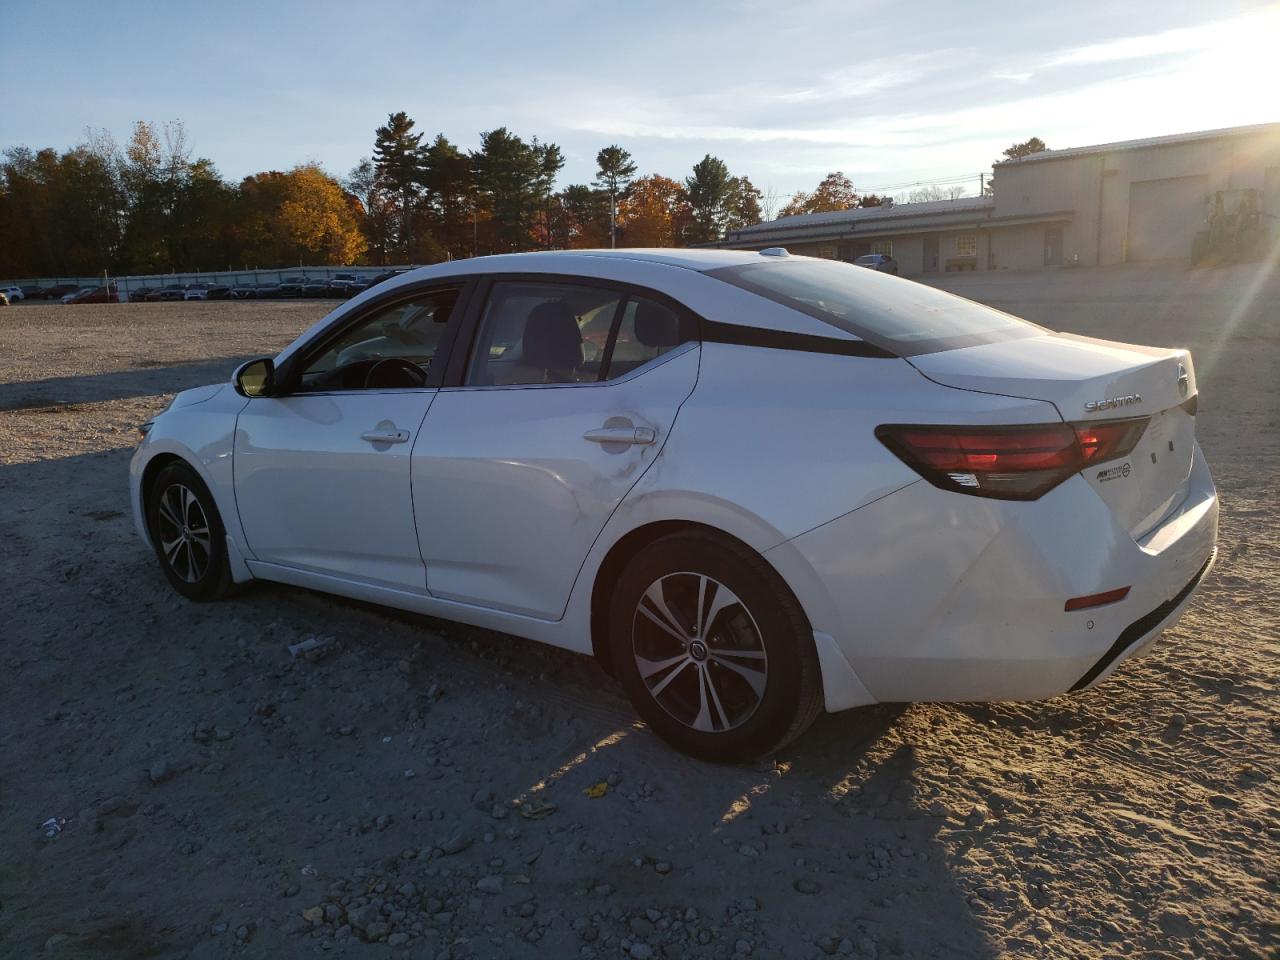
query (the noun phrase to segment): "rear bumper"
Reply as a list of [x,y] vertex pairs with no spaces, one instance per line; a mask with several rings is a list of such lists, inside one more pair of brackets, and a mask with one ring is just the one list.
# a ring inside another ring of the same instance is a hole
[[[766,555],[794,588],[815,630],[831,635],[869,695],[879,701],[1040,699],[1091,686],[1106,678],[1123,660],[1142,652],[1182,614],[1211,563],[1217,536],[1218,500],[1208,469],[1197,445],[1185,500],[1157,527],[1135,542],[1083,478],[1077,475],[1037,501],[1021,503],[974,498],[943,491],[921,481],[775,548]],[[1065,600],[1130,586],[1124,601],[1066,613]]]

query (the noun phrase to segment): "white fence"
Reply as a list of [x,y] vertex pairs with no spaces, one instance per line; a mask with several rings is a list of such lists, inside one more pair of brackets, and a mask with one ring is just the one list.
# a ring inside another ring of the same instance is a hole
[[[201,283],[232,286],[244,284],[277,284],[290,277],[301,277],[307,279],[328,279],[340,273],[353,274],[362,279],[368,279],[390,270],[408,270],[417,265],[366,266],[290,267],[231,271],[197,272],[150,275],[110,276],[110,282],[118,288],[121,300],[127,299],[129,291],[145,288],[155,289],[160,287]],[[96,276],[67,276],[18,279],[0,282],[0,286],[24,286],[34,285],[46,288],[61,284],[72,284],[82,287],[100,287],[104,285],[104,277],[100,274]]]

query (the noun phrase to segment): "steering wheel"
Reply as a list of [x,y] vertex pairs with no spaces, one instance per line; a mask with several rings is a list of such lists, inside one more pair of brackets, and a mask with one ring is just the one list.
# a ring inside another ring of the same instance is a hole
[[364,389],[385,388],[424,387],[427,382],[427,374],[420,365],[399,357],[390,357],[379,360],[372,365],[365,376]]

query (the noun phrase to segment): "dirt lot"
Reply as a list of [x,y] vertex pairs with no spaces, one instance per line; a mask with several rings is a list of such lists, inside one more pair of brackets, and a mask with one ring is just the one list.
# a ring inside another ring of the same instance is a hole
[[[1147,658],[1128,664],[1098,690],[1041,704],[880,706],[823,718],[802,741],[768,764],[723,769],[681,758],[636,725],[621,694],[589,660],[519,640],[263,584],[222,605],[195,606],[175,596],[131,530],[124,482],[136,425],[178,389],[223,377],[238,358],[278,349],[325,310],[316,303],[12,307],[0,311],[0,880],[0,955],[7,957],[601,957],[1274,957],[1280,882],[1278,658],[1280,562],[1280,282],[1262,283],[1251,268],[1188,273],[1172,268],[945,278],[945,286],[1052,326],[1117,339],[1193,347],[1202,393],[1199,434],[1219,483],[1224,507],[1220,562],[1192,609]],[[335,638],[325,649],[293,660],[286,646],[314,635]]]

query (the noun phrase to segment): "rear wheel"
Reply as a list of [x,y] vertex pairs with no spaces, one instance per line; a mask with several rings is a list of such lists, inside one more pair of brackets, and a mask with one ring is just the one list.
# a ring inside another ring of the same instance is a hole
[[613,594],[609,620],[611,653],[619,678],[640,715],[663,738],[685,752],[702,759],[724,762],[742,761],[771,753],[802,734],[821,711],[821,679],[811,631],[801,608],[784,583],[760,556],[734,540],[688,531],[664,537],[640,551],[625,568]]
[[162,468],[151,486],[147,503],[147,515],[150,533],[157,557],[170,584],[185,597],[199,601],[219,599],[231,593],[234,587],[231,576],[223,526],[211,495],[197,473],[185,463],[175,461]]

